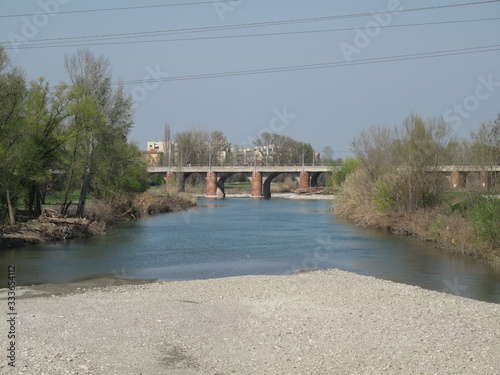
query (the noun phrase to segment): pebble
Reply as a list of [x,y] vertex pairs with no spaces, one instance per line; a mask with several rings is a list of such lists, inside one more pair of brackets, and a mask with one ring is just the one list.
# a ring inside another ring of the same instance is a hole
[[[103,288],[55,297],[48,296],[17,301],[23,325],[18,334],[17,371],[28,374],[90,374],[143,375],[166,374],[198,375],[232,374],[419,374],[499,374],[500,363],[500,305],[472,300],[337,270],[329,270],[278,276],[248,276],[220,279],[157,283]],[[0,374],[14,374],[5,363],[0,363]]]

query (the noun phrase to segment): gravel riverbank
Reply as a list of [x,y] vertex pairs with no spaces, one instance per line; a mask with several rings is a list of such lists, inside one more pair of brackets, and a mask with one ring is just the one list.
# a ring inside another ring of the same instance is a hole
[[[104,287],[71,294],[17,299],[16,352],[16,369],[8,368],[4,349],[0,366],[0,374],[175,374],[183,375],[206,374],[426,374],[498,374],[500,369],[500,306],[336,270],[328,270],[280,276],[248,276],[231,278]],[[4,318],[4,332],[8,328]]]

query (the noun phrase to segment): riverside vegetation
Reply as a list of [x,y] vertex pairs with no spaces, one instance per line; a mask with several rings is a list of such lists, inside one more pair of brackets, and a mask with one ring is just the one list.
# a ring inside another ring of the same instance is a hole
[[[168,192],[154,194],[147,191],[150,185],[146,164],[137,146],[126,141],[132,126],[133,105],[131,96],[125,94],[122,84],[113,85],[110,61],[103,57],[96,57],[89,50],[83,49],[65,58],[64,65],[71,84],[62,82],[54,87],[50,87],[43,77],[36,81],[27,82],[21,68],[12,65],[2,46],[0,48],[0,247],[33,243],[70,236],[85,236],[103,232],[106,223],[127,217],[137,217],[139,213],[160,212],[193,204],[191,198]],[[59,206],[43,210],[47,197],[53,197],[57,192]],[[91,208],[87,209],[87,199],[91,193],[93,198]]]
[[[500,215],[499,182],[500,172],[487,172],[490,167],[500,165],[500,115],[496,120],[482,124],[479,129],[471,134],[470,141],[451,137],[451,128],[441,119],[425,120],[412,113],[400,126],[392,129],[376,126],[363,131],[351,144],[356,158],[347,161],[338,173],[334,174],[333,179],[341,187],[336,203],[338,213],[360,225],[372,226],[434,242],[458,253],[472,255],[495,266],[500,266]],[[435,170],[440,165],[479,165],[488,186],[480,188],[479,173],[470,173],[462,188],[451,191],[443,173]]]

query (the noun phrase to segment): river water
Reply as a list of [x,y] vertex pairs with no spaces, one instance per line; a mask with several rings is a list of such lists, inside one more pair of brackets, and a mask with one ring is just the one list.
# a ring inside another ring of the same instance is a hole
[[443,250],[435,249],[432,244],[387,234],[378,230],[356,227],[333,214],[329,201],[278,199],[256,201],[244,198],[234,198],[216,201],[199,200],[199,207],[190,211],[153,216],[136,222],[119,225],[105,235],[85,240],[73,240],[45,245],[14,249],[0,252],[0,274],[3,280],[7,280],[7,266],[15,263],[18,286],[47,283],[64,283],[102,278],[123,278],[169,280],[181,280],[264,274],[290,274],[301,270],[335,268],[490,302],[500,303],[500,271],[471,259],[452,255]]

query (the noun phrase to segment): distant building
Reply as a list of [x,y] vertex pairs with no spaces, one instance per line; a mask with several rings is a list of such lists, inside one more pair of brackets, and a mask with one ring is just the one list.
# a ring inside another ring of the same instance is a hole
[[147,151],[156,150],[164,153],[166,148],[166,142],[147,142]]
[[162,165],[163,154],[164,153],[158,150],[152,149],[153,150],[142,151],[143,156],[147,162],[148,166],[155,166]]
[[170,163],[171,165],[175,164],[176,160],[180,160],[179,157],[179,148],[177,143],[173,142],[168,143],[163,141],[155,141],[151,142],[147,142],[147,151],[157,151],[163,154],[160,158],[160,165],[166,165]]

